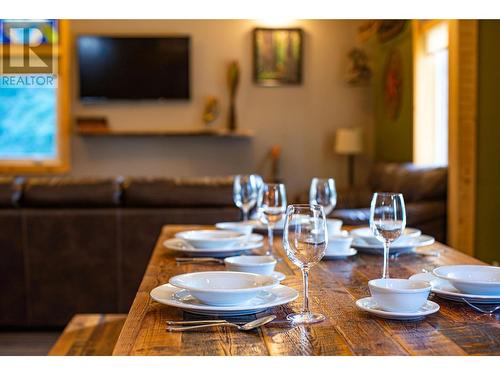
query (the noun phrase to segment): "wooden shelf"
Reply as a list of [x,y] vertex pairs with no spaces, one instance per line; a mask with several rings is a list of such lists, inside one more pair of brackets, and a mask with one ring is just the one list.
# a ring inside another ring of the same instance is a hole
[[197,129],[183,129],[161,130],[131,130],[109,129],[79,129],[75,129],[75,133],[81,136],[100,137],[114,137],[118,136],[123,137],[203,137],[226,138],[231,138],[248,139],[253,137],[253,132],[246,130],[238,130],[234,132],[231,132],[225,129],[209,129],[205,128]]

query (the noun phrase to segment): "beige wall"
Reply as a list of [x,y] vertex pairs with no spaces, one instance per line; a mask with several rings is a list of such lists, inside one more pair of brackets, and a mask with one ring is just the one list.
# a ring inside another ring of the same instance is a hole
[[[214,95],[221,99],[222,112],[216,126],[224,126],[227,110],[226,67],[229,61],[238,59],[242,72],[237,102],[239,128],[253,130],[255,137],[248,141],[226,139],[145,137],[141,138],[95,138],[74,136],[72,147],[72,175],[155,175],[178,176],[223,175],[254,171],[266,174],[269,169],[263,169],[263,161],[272,144],[280,144],[283,148],[282,174],[291,196],[308,187],[310,177],[332,175],[340,186],[346,183],[346,159],[334,155],[331,146],[335,128],[347,126],[367,126],[368,135],[371,131],[371,108],[369,88],[349,87],[344,79],[347,62],[346,54],[355,44],[357,21],[296,21],[286,25],[304,28],[305,43],[303,84],[295,87],[261,88],[252,83],[252,28],[266,24],[251,20],[203,21],[72,21],[72,34],[122,33],[187,34],[191,35],[191,76],[192,100],[185,102],[160,103],[150,102],[137,102],[84,105],[79,102],[77,94],[77,74],[74,68],[72,105],[74,117],[81,115],[102,115],[107,117],[111,127],[118,129],[176,129],[202,126],[201,115],[205,96]],[[358,177],[362,177],[364,168],[357,168]],[[359,158],[359,167],[364,164],[364,158]]]

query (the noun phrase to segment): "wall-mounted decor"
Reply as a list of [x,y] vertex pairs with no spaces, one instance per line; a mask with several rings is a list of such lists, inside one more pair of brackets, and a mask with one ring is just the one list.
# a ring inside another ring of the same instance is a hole
[[372,76],[372,71],[369,65],[368,58],[367,54],[362,49],[358,48],[354,48],[349,51],[348,56],[349,60],[349,64],[347,72],[347,82],[351,85],[355,86],[358,85],[365,85],[369,83]]
[[403,32],[404,28],[407,23],[407,20],[367,20],[360,25],[358,29],[358,37],[359,41],[364,42],[368,41],[373,35],[377,35],[377,38],[380,43],[384,43],[389,41],[393,39]]
[[402,101],[403,85],[402,59],[400,51],[394,48],[388,55],[385,65],[383,80],[384,79],[383,87],[384,93],[384,100],[386,113],[389,119],[396,120],[399,116]]
[[256,28],[253,33],[254,77],[255,84],[272,87],[277,86],[293,84],[300,84],[302,80],[303,38],[303,33],[302,29],[294,28],[277,29],[261,28]]

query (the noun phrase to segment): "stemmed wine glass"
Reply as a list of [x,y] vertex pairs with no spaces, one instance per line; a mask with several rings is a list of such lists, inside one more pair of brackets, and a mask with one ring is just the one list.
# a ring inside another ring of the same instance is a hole
[[258,204],[259,218],[263,224],[267,224],[268,232],[269,248],[265,255],[272,255],[273,251],[273,232],[275,224],[281,220],[285,212],[287,203],[286,192],[284,184],[264,183],[259,192]]
[[371,203],[370,216],[370,227],[373,233],[379,241],[383,242],[384,248],[384,257],[382,274],[382,278],[389,278],[389,251],[391,243],[400,237],[406,225],[406,216],[404,199],[402,194],[398,193],[390,193],[378,192],[373,195]]
[[289,205],[286,212],[285,225],[283,236],[283,245],[290,260],[302,270],[304,295],[303,307],[301,312],[288,315],[287,319],[295,323],[314,323],[319,322],[325,319],[323,315],[318,313],[314,313],[309,310],[308,287],[309,270],[324,257],[328,241],[325,213],[321,205]]
[[243,220],[246,221],[248,220],[248,214],[251,209],[255,206],[257,199],[258,191],[257,184],[257,180],[255,175],[238,175],[234,177],[233,188],[233,199],[236,206],[242,210],[243,216]]
[[324,178],[313,178],[311,182],[310,190],[309,195],[309,204],[317,204],[322,206],[325,212],[325,215],[328,216],[332,212],[336,205],[337,201],[337,196],[334,179],[330,178],[322,179]]

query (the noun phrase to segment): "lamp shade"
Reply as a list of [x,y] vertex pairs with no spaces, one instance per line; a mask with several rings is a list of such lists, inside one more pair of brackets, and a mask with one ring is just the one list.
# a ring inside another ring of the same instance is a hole
[[350,155],[355,154],[360,154],[363,148],[362,135],[360,128],[341,128],[336,131],[335,148],[335,152],[338,154],[346,154]]

